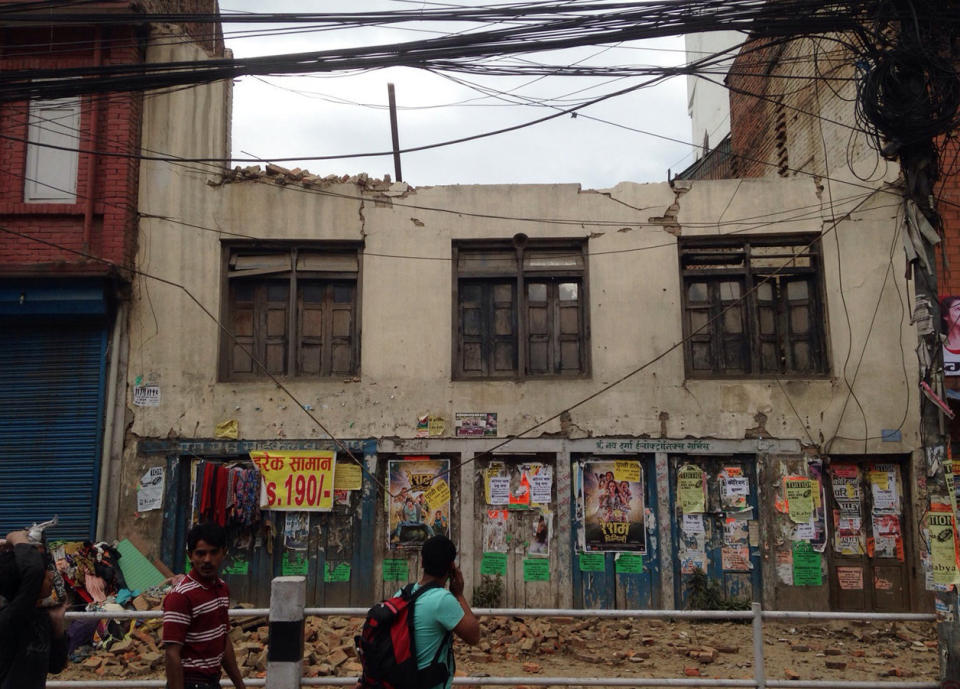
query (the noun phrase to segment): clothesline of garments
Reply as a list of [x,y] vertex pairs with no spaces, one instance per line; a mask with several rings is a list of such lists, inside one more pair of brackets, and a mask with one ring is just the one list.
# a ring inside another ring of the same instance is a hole
[[260,489],[260,473],[254,468],[200,460],[194,465],[192,504],[195,521],[212,521],[221,526],[251,526],[261,521],[261,513],[259,505]]

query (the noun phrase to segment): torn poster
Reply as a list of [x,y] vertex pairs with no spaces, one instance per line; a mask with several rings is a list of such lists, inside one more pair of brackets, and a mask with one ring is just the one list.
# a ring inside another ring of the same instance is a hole
[[868,472],[868,478],[871,485],[873,500],[873,512],[898,514],[900,510],[897,472],[883,469],[887,465],[875,465],[875,469]]
[[734,546],[746,546],[749,542],[749,525],[748,521],[731,518],[726,518],[724,522],[724,530],[723,539],[725,545]]
[[783,481],[784,489],[784,494],[787,501],[788,514],[793,522],[800,524],[810,522],[814,507],[812,482],[809,478],[797,476],[785,477]]
[[506,531],[508,515],[508,511],[504,509],[499,509],[491,510],[487,509],[483,524],[483,551],[488,552],[506,553],[508,550],[506,538]]
[[138,483],[137,496],[137,512],[144,512],[162,508],[163,500],[164,478],[164,467],[151,467],[140,479]]
[[679,468],[677,475],[677,500],[684,514],[699,513],[705,512],[706,503],[705,492],[705,473],[698,467],[690,463]]
[[748,571],[752,568],[749,553],[749,547],[745,545],[739,546],[725,546],[721,548],[722,569],[725,571]]
[[288,511],[286,513],[284,527],[284,548],[290,551],[307,551],[309,531],[309,512],[296,512]]
[[526,553],[531,556],[548,557],[552,530],[552,522],[553,514],[547,511],[541,511],[539,515],[534,521],[530,544]]
[[837,577],[840,588],[844,590],[863,590],[863,567],[847,566],[845,567],[837,567]]
[[697,569],[706,573],[707,567],[707,558],[704,551],[687,551],[680,556],[681,574],[693,574]]

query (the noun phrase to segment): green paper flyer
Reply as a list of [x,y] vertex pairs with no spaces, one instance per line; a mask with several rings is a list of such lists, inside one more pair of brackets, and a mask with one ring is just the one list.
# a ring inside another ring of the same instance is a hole
[[337,582],[349,582],[351,574],[351,567],[350,563],[341,561],[336,563],[327,561],[324,573],[324,582],[328,583]]
[[581,572],[605,572],[605,555],[602,553],[579,553],[579,568]]
[[528,558],[524,560],[524,582],[541,581],[550,581],[550,563],[549,559],[543,558]]
[[234,575],[249,575],[249,561],[244,559],[235,559],[231,564],[223,569],[223,574]]
[[307,575],[309,563],[305,555],[300,554],[288,555],[283,558],[282,562],[281,571],[283,576]]
[[498,575],[505,576],[507,567],[507,553],[493,552],[485,552],[482,554],[481,567],[481,575],[486,575],[493,576]]
[[618,574],[643,574],[643,556],[635,553],[624,552],[617,555],[615,565],[615,569]]
[[794,542],[793,553],[793,573],[795,586],[822,586],[821,554],[813,549],[810,543],[805,541]]
[[398,581],[409,581],[408,561],[404,559],[384,559],[383,564],[383,581],[387,582]]

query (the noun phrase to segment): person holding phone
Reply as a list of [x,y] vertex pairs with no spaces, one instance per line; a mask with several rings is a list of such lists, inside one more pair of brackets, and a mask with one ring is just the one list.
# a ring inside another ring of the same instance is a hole
[[446,681],[423,689],[450,689],[455,671],[452,634],[454,634],[470,645],[476,645],[480,639],[480,628],[479,621],[464,597],[464,577],[455,562],[457,554],[455,545],[447,536],[437,535],[424,542],[421,552],[423,574],[414,588],[414,592],[423,587],[432,588],[418,597],[414,606],[414,638],[419,669],[428,668],[437,657],[445,664],[448,672]]

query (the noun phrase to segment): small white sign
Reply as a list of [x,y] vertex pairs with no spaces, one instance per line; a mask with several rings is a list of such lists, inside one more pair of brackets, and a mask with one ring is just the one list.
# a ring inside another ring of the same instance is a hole
[[530,477],[531,487],[531,502],[537,504],[549,504],[552,499],[552,473],[548,467],[542,467],[538,473]]
[[726,496],[749,496],[749,479],[745,477],[728,477],[725,481],[725,488]]
[[495,505],[500,505],[509,504],[510,494],[510,477],[493,476],[489,478],[490,488],[490,504]]
[[683,517],[682,527],[684,532],[689,534],[705,532],[704,527],[703,518],[701,514],[684,514]]
[[141,477],[138,487],[137,496],[138,512],[143,512],[162,508],[163,499],[164,477],[164,471],[163,467],[152,467]]
[[133,397],[133,405],[141,407],[159,407],[161,399],[161,393],[159,385],[149,384],[134,386]]
[[796,524],[795,536],[795,540],[812,540],[815,536],[815,526],[812,518],[809,522]]

